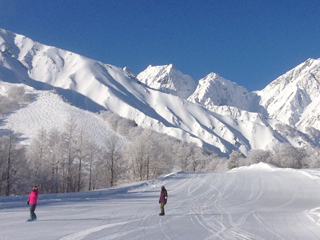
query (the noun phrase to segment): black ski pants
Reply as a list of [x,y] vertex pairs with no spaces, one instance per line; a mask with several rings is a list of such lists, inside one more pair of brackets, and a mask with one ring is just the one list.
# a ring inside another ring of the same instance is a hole
[[35,218],[36,216],[35,212],[36,206],[36,204],[30,204],[30,216],[31,218]]

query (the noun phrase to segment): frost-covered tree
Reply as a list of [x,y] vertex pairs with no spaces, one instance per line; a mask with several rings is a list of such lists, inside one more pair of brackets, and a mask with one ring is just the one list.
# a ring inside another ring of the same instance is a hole
[[89,191],[95,189],[94,179],[94,175],[98,176],[96,175],[98,174],[94,174],[94,168],[96,164],[97,166],[98,155],[100,151],[100,150],[97,144],[92,141],[91,140],[88,144],[88,157],[87,161],[88,179],[88,189]]
[[20,86],[15,86],[8,89],[7,94],[8,98],[16,104],[20,104],[21,103],[30,101],[29,95],[26,94],[24,87]]
[[296,168],[298,169],[303,167],[303,160],[306,156],[306,151],[303,149],[299,149],[295,148],[291,145],[288,143],[281,143],[276,147],[272,157],[273,159],[273,163],[278,166],[280,167],[287,168]]
[[209,158],[209,160],[205,169],[205,171],[227,171],[228,169],[228,159],[215,154],[212,154]]
[[51,172],[50,174],[51,178],[51,193],[57,193],[61,191],[63,191],[62,188],[63,183],[61,182],[63,181],[62,174],[63,171],[61,163],[63,162],[63,144],[61,134],[57,129],[54,128],[49,131],[48,136],[49,152],[49,156],[48,156],[51,167],[50,166]]
[[198,168],[201,166],[201,162],[204,158],[205,159],[202,149],[198,147],[195,143],[191,143],[189,144],[190,154],[190,163],[191,169],[194,173],[195,172],[200,169]]
[[0,96],[0,115],[7,112],[16,107],[20,104],[26,102],[30,101],[29,96],[25,93],[25,89],[24,88],[20,86],[20,87],[15,86],[10,88],[9,88],[6,93],[6,95]]
[[117,114],[115,114],[110,111],[100,111],[100,114],[99,114],[101,118],[105,120],[107,122],[108,122],[110,128],[114,131],[116,131],[117,127],[117,124],[119,120],[121,117]]
[[153,131],[151,131],[150,133],[149,131],[151,141],[148,143],[150,144],[148,149],[149,165],[149,170],[147,175],[147,179],[155,178],[163,174],[170,172],[172,169],[174,164],[173,159],[173,152],[175,141],[170,137],[165,134],[160,134]]
[[100,113],[100,117],[102,117],[109,125],[112,130],[121,135],[125,136],[129,135],[130,132],[132,128],[137,127],[137,124],[132,120],[120,117],[118,114],[110,112],[111,111],[101,111]]
[[23,192],[29,182],[27,178],[28,169],[26,164],[25,149],[23,146],[17,144],[17,134],[11,134],[6,136],[2,136],[0,139],[0,191],[1,195],[9,196],[11,194],[18,194]]
[[253,149],[248,152],[247,160],[248,158],[248,165],[261,162],[270,163],[272,162],[272,155],[271,151],[265,150],[267,151],[260,149]]
[[133,138],[133,139],[128,149],[129,153],[128,154],[130,157],[132,163],[133,169],[132,167],[134,178],[134,179],[138,179],[139,181],[147,179],[147,175],[150,158],[147,153],[148,152],[148,148],[150,143],[148,138],[148,134],[142,132],[142,134]]
[[126,151],[126,154],[131,163],[132,168],[132,172],[135,180],[144,180],[153,178],[158,176],[172,169],[172,151],[171,140],[168,136],[164,134],[160,134],[148,129],[134,128],[136,129],[130,132],[130,143]]
[[286,124],[281,123],[277,123],[275,126],[275,129],[279,132],[286,136],[291,137],[295,137],[293,136],[297,135],[297,130],[294,128]]
[[[209,171],[214,169],[215,168],[213,162],[212,164],[213,157],[209,152],[205,151],[194,143],[190,143],[181,141],[181,142],[174,144],[173,143],[174,148],[173,155],[174,155],[174,159],[178,159],[175,162],[176,166],[180,168],[184,171]],[[217,157],[217,154],[213,156]],[[209,164],[210,162],[210,166],[209,168]]]
[[205,172],[220,171],[224,171],[228,170],[226,166],[227,160],[226,158],[222,157],[217,154],[213,152],[204,151],[204,150],[200,148],[201,152],[201,161],[200,161],[198,166],[197,167],[197,171],[200,172]]
[[36,137],[32,141],[28,148],[27,155],[29,166],[31,170],[30,177],[34,184],[43,185],[42,190],[43,192],[47,192],[50,185],[50,168],[49,151],[49,147],[48,134],[44,127],[41,127],[38,132]]
[[63,153],[64,157],[62,163],[63,173],[62,171],[63,177],[63,187],[65,192],[71,192],[76,190],[76,184],[77,168],[75,163],[77,150],[76,147],[76,134],[78,130],[77,127],[75,116],[71,115],[70,115],[66,123],[65,124],[65,129],[63,133],[62,134],[62,139],[64,148],[63,149]]
[[236,168],[242,165],[241,164],[241,163],[245,157],[242,152],[241,152],[237,150],[235,151],[234,151],[230,154],[228,162],[228,169],[231,169]]
[[320,150],[319,148],[315,148],[310,154],[309,157],[309,167],[316,168],[320,168]]
[[191,153],[189,146],[188,148],[188,144],[189,143],[181,141],[183,142],[180,142],[175,155],[177,157],[178,161],[178,166],[184,171],[188,171],[189,169],[189,160]]
[[83,188],[85,183],[82,178],[83,173],[84,169],[83,165],[88,161],[88,158],[90,154],[90,146],[88,136],[84,133],[82,129],[80,129],[78,133],[77,131],[76,138],[76,144],[75,148],[76,154],[76,162],[78,166],[77,169],[77,175],[76,190],[79,191]]
[[320,131],[317,129],[313,127],[306,127],[306,132],[311,139],[317,144],[319,144],[320,140]]
[[106,140],[104,149],[102,151],[102,158],[103,156],[102,162],[105,167],[106,171],[106,175],[105,175],[109,180],[109,186],[114,186],[117,182],[125,168],[125,166],[122,159],[122,142],[120,138],[118,136],[114,135],[110,135]]

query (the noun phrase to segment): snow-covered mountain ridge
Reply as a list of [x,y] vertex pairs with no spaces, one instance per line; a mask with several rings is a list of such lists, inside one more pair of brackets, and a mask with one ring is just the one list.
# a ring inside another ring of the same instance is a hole
[[161,66],[153,66],[149,65],[145,70],[137,75],[138,80],[152,88],[158,89],[164,92],[178,96],[184,98],[188,97],[193,93],[196,88],[196,82],[189,76],[184,74],[179,71],[171,64],[167,65]]
[[320,130],[319,118],[320,112],[318,107],[320,103],[320,59],[308,59],[308,60],[282,75],[272,82],[262,90],[257,92],[257,93],[261,98],[260,104],[267,110],[269,117],[277,119],[286,124],[297,127],[304,132],[304,127],[314,127]]
[[230,106],[238,108],[238,109],[250,111],[251,103],[255,97],[255,94],[248,92],[248,90],[243,87],[238,85],[235,83],[225,79],[215,73],[210,73],[204,78],[200,79],[197,88],[193,94],[189,97],[189,101],[197,103],[203,105],[209,109],[213,109],[217,106]]
[[[0,81],[16,84],[22,83],[37,90],[49,90],[53,89],[75,106],[93,112],[108,110],[135,121],[139,126],[168,134],[179,139],[191,142],[195,142],[200,146],[223,155],[228,155],[234,150],[239,149],[245,153],[251,149],[271,149],[280,142],[289,142],[295,146],[316,144],[307,138],[301,139],[305,127],[313,127],[320,130],[319,122],[310,119],[316,119],[320,112],[316,107],[319,99],[317,94],[312,91],[313,87],[319,86],[315,83],[306,90],[299,87],[307,88],[307,83],[301,86],[296,82],[305,81],[305,74],[319,80],[319,60],[307,60],[314,63],[298,65],[305,70],[295,70],[293,74],[288,73],[276,80],[261,91],[251,92],[240,86],[213,73],[200,80],[197,84],[191,77],[180,72],[173,65],[159,66],[150,66],[136,76],[130,68],[121,68],[90,59],[74,53],[38,43],[24,36],[0,29]],[[296,134],[288,136],[278,131],[276,126],[280,123],[288,124],[297,130]],[[291,96],[296,96],[298,92],[300,97],[286,98],[286,107],[279,105],[281,94],[284,98],[288,95],[286,89],[294,83],[297,88],[292,88]],[[18,129],[27,138],[32,136],[23,128]],[[22,109],[10,114],[13,118]],[[295,121],[288,121],[290,112]],[[296,103],[301,103],[298,110],[294,108]],[[7,128],[15,124],[8,122]],[[39,123],[33,127],[39,127]]]

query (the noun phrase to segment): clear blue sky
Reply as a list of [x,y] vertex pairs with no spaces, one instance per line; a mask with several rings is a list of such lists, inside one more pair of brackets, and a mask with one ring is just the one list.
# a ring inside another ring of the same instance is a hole
[[260,90],[277,77],[309,58],[320,58],[320,2],[316,0],[242,0],[98,0],[0,0],[0,27],[26,36],[38,42],[78,53],[87,57],[120,67],[128,66],[137,74],[145,69],[149,65],[162,65],[172,63],[182,72],[198,80],[211,72],[215,72],[221,76],[245,87],[250,91]]

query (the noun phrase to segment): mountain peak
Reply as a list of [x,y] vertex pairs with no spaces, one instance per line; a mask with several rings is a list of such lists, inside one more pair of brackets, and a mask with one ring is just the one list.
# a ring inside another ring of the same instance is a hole
[[128,67],[124,67],[123,70],[129,78],[136,78],[136,75],[132,69]]
[[169,64],[169,66],[168,64],[166,68],[171,71],[172,70],[176,70],[175,66],[173,64]]
[[171,94],[184,98],[188,97],[192,94],[196,87],[196,83],[189,75],[185,75],[175,68],[173,64],[168,64],[170,65],[166,65],[154,66],[150,65],[143,71],[137,75],[137,79],[143,83],[154,89],[155,89]]
[[310,58],[305,61],[276,79],[268,85],[262,91],[257,92],[261,97],[260,104],[265,107],[269,114],[269,116],[292,126],[301,125],[300,119],[307,119],[304,115],[308,115],[309,119],[317,119],[318,113],[314,108],[312,102],[320,102],[320,59],[314,59]]
[[244,110],[248,110],[251,105],[251,102],[253,95],[249,93],[247,89],[232,82],[224,78],[213,72],[200,80],[196,90],[189,98],[190,101],[206,106],[206,108],[210,109],[214,106],[220,106],[224,105],[233,106]]

